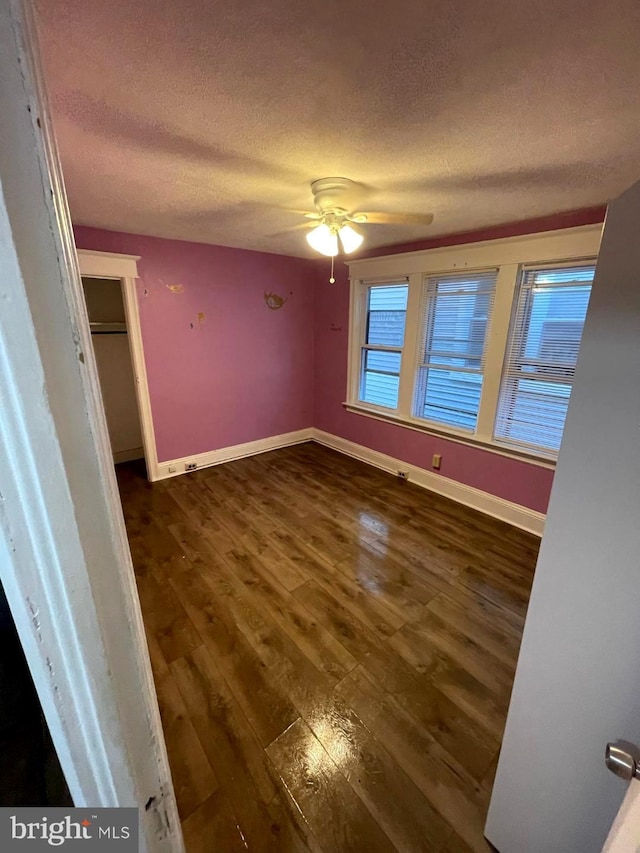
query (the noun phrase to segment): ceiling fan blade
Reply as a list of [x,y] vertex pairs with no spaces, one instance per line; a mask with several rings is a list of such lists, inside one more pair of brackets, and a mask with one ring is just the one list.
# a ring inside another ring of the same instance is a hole
[[314,226],[314,222],[307,221],[290,227],[284,230],[268,235],[271,239],[272,238],[283,236],[300,231],[304,230],[308,231],[310,229]]
[[[429,225],[433,222],[434,216],[430,213],[422,214],[410,213],[375,212],[366,214],[366,222],[370,224],[412,225]],[[355,218],[358,214],[354,216],[355,221],[359,221]]]
[[312,212],[308,209],[295,208],[282,206],[271,205],[263,204],[262,207],[281,212],[295,215],[300,217],[313,218],[313,219],[320,218],[321,214],[317,212]]

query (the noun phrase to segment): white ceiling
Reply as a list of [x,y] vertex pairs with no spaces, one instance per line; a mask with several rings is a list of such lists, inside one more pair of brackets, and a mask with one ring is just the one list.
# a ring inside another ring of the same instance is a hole
[[73,219],[80,224],[297,255],[311,255],[300,231],[286,231],[302,219],[286,208],[312,209],[309,181],[322,176],[345,175],[368,186],[363,209],[436,213],[432,227],[365,226],[369,248],[601,204],[640,178],[640,4],[635,0],[344,0],[172,0],[38,0],[45,65]]

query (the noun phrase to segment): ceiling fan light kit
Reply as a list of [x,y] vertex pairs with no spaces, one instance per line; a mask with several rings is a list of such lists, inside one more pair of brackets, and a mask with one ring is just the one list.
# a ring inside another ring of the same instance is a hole
[[328,224],[322,222],[311,230],[306,236],[308,244],[316,251],[326,256],[333,257],[338,254],[338,239],[337,232],[332,230]]
[[[333,272],[333,260],[341,249],[346,254],[350,254],[358,250],[364,241],[364,236],[355,225],[367,223],[368,216],[358,211],[357,204],[363,194],[364,187],[347,178],[339,177],[330,177],[312,181],[311,188],[317,213],[304,214],[317,223],[306,236],[307,243],[316,251],[332,259],[332,269],[330,283],[334,283]],[[392,214],[374,213],[370,215],[373,222],[380,224],[430,224],[434,217],[430,214]]]
[[361,245],[364,238],[355,228],[338,215],[329,214],[324,216],[320,223],[306,235],[307,242],[313,249],[326,256],[334,257],[338,254],[340,246],[345,254],[354,253]]
[[338,233],[339,238],[345,253],[349,254],[357,250],[362,244],[364,239],[362,234],[360,234],[351,224],[344,224],[340,229]]

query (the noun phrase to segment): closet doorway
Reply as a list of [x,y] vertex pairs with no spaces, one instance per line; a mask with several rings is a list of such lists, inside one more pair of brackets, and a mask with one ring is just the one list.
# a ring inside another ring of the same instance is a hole
[[141,427],[135,390],[135,380],[130,351],[121,282],[113,279],[94,278],[83,276],[82,281],[89,319],[92,341],[113,456],[115,464],[144,458]]
[[82,250],[78,250],[78,257],[94,352],[114,463],[145,459],[148,479],[156,479],[157,461],[136,294],[137,257]]

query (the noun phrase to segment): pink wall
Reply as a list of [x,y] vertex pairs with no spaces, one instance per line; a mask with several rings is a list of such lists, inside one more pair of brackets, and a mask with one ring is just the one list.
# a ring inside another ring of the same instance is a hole
[[[312,426],[313,400],[313,284],[316,262],[256,252],[79,227],[75,229],[77,248],[140,255],[138,293],[143,340],[159,461],[166,461]],[[269,310],[264,303],[265,290],[289,298],[282,310]],[[182,285],[182,293],[171,292],[169,285]]]
[[[432,453],[443,454],[440,475],[541,512],[546,512],[553,476],[551,470],[392,424],[383,423],[364,416],[347,412],[342,405],[346,397],[348,336],[349,288],[346,266],[336,273],[336,285],[328,284],[328,262],[319,262],[315,293],[314,394],[313,426],[430,471]],[[400,251],[410,251],[532,233],[603,221],[605,208],[598,208],[504,226],[483,231],[450,236],[371,252],[375,256]]]
[[[159,460],[166,461],[313,426],[429,470],[432,453],[443,454],[441,475],[541,512],[545,512],[554,473],[548,469],[345,411],[342,405],[346,395],[349,297],[346,267],[338,268],[336,285],[328,285],[328,260],[307,260],[215,246],[119,233],[80,226],[76,228],[77,247],[139,255],[138,299]],[[377,250],[375,255],[472,242],[598,222],[603,220],[604,207]],[[289,297],[284,308],[271,312],[264,304],[264,291]],[[182,285],[182,293],[171,292],[169,285]]]

